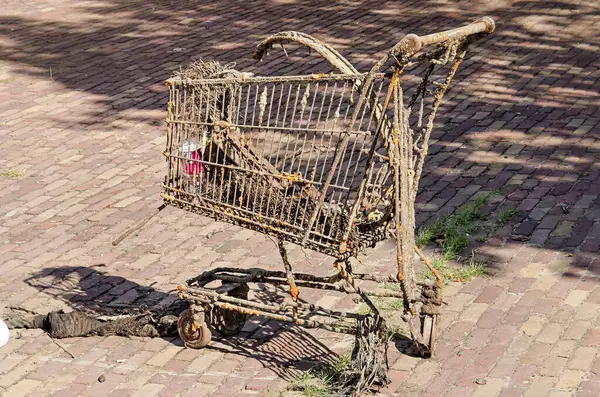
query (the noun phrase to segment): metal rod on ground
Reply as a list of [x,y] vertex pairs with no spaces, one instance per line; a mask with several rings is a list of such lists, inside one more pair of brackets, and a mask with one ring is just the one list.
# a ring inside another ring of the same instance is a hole
[[141,228],[155,216],[167,206],[167,204],[163,203],[155,210],[151,214],[123,233],[116,239],[112,243],[113,247],[117,245],[127,237],[134,232]]

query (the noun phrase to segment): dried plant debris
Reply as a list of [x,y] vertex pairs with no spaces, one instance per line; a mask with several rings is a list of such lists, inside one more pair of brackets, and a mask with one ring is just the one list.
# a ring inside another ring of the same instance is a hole
[[216,79],[219,78],[229,78],[233,77],[237,78],[248,77],[252,75],[251,73],[244,73],[240,72],[235,69],[236,64],[232,62],[233,63],[222,64],[216,61],[204,61],[200,59],[192,61],[188,66],[172,73],[174,77],[186,80]]
[[97,335],[102,336],[114,335],[123,336],[155,337],[176,336],[178,315],[189,306],[186,301],[177,301],[172,305],[164,309],[150,310],[140,313],[135,313],[112,316],[105,316],[85,311],[75,311],[67,313],[60,311],[54,311],[44,315],[38,314],[22,308],[10,308],[3,313],[3,320],[7,325],[9,329],[43,329],[53,338],[57,339],[73,337],[93,336]]

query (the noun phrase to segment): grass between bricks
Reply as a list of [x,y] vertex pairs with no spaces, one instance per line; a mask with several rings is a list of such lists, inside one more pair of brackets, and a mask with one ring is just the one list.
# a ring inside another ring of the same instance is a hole
[[[458,209],[454,214],[438,219],[433,223],[422,228],[418,231],[416,242],[419,247],[431,242],[437,243],[441,249],[442,255],[432,260],[432,267],[436,269],[445,282],[467,282],[476,277],[486,275],[487,265],[476,259],[475,251],[471,251],[471,255],[465,258],[463,251],[468,247],[471,240],[476,240],[475,235],[482,229],[487,232],[489,228],[493,229],[493,225],[486,221],[488,216],[482,212],[483,206],[487,204],[491,196],[498,194],[495,190],[476,198],[474,202]],[[395,313],[403,309],[403,300],[399,298],[383,298],[371,297],[373,302],[383,314]],[[512,208],[505,208],[500,210],[495,223],[502,225],[506,224],[511,217],[517,215],[518,211]],[[358,301],[362,303],[357,310],[361,314],[371,313],[369,308],[359,297]],[[396,284],[383,284],[384,289],[400,290],[400,286]],[[425,269],[420,277],[434,279],[433,275],[429,269]],[[390,327],[390,336],[394,338],[397,331]],[[450,261],[460,262],[460,266],[450,265]]]
[[[378,309],[383,312],[391,312],[393,313],[403,309],[404,303],[402,298],[382,297],[371,297],[371,300]],[[362,299],[363,298],[358,297],[358,301],[362,302],[358,309],[358,314],[367,314],[372,313],[370,309],[367,305]],[[401,286],[396,283],[384,283],[382,288],[398,292],[401,292]]]
[[[463,264],[459,267],[454,267],[448,266],[447,261],[443,258],[437,258],[432,261],[432,267],[437,270],[444,280],[446,282],[454,281],[463,282],[467,282],[471,280],[475,277],[481,276],[486,274],[486,264],[476,261],[474,253],[473,252],[471,257],[467,263]],[[429,269],[426,269],[423,275],[424,278],[434,279],[433,275]]]
[[[333,387],[343,371],[350,365],[351,353],[349,352],[338,357],[336,361],[330,365],[313,369],[303,374],[292,382],[287,388],[287,390],[297,392],[306,397],[327,397],[332,395]],[[392,340],[405,336],[398,326],[390,326],[388,329],[388,339]],[[283,392],[279,396],[283,397]]]
[[[496,190],[476,198],[474,202],[458,209],[455,213],[445,217],[439,218],[434,222],[420,229],[417,234],[416,243],[420,247],[434,241],[442,249],[442,255],[432,261],[432,266],[441,274],[445,281],[455,281],[466,282],[477,276],[485,275],[486,265],[476,260],[474,251],[471,251],[471,256],[458,267],[449,266],[447,261],[460,259],[463,251],[469,246],[470,240],[482,227],[488,216],[482,212],[482,208],[488,201],[492,195],[498,195]],[[514,208],[503,208],[499,212],[496,222],[499,225],[505,225],[514,216],[518,215],[519,211]],[[424,277],[433,278],[431,272],[427,269],[424,273]]]
[[442,248],[443,254],[443,259],[448,260],[456,259],[462,250],[468,246],[469,242],[469,236],[478,231],[480,227],[480,223],[487,218],[481,209],[495,192],[490,193],[477,197],[473,203],[460,208],[453,214],[443,218],[438,218],[435,222],[420,229],[417,235],[416,242],[417,246],[423,246],[430,242],[435,242]]
[[288,386],[288,390],[301,392],[305,397],[326,397],[332,395],[332,387],[342,372],[350,363],[350,354],[348,353],[338,357],[336,361],[330,365],[313,369],[302,375],[295,380]]
[[[482,211],[482,207],[486,204],[491,196],[497,194],[496,190],[477,198],[473,203],[463,206],[453,214],[446,217],[437,219],[434,223],[424,227],[417,233],[416,244],[421,247],[431,242],[437,243],[442,250],[442,255],[432,261],[432,265],[442,276],[445,282],[455,281],[467,282],[478,276],[486,275],[486,264],[477,261],[474,251],[459,267],[449,266],[448,261],[460,258],[463,250],[469,245],[470,239],[482,226],[487,217]],[[304,397],[323,397],[330,396],[333,384],[350,361],[350,353],[342,356],[332,365],[311,370],[298,378],[288,386],[288,390],[301,393]],[[372,297],[373,303],[383,312],[397,312],[403,308],[403,300],[399,298],[384,298]],[[496,221],[497,225],[504,225],[514,216],[518,215],[519,211],[513,208],[504,208],[499,211]],[[403,336],[403,331],[397,326],[391,324],[388,328],[388,337],[392,340]],[[357,311],[361,314],[367,314],[371,311],[363,301]],[[383,284],[384,289],[400,290],[399,284]],[[433,275],[427,268],[423,274],[424,278],[433,278]]]
[[504,225],[514,216],[516,216],[520,214],[519,210],[515,208],[502,208],[498,217],[498,224],[503,225]]
[[24,174],[22,171],[15,169],[0,169],[0,177],[9,178],[19,178],[24,176]]

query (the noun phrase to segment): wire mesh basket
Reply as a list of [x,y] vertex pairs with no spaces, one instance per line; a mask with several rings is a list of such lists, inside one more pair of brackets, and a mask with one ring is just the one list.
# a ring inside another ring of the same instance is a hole
[[[366,74],[323,76],[296,76],[283,78],[251,77],[238,80],[224,79],[208,79],[195,82],[171,79],[171,116],[168,148],[169,168],[164,190],[173,204],[267,233],[336,257],[345,234],[349,243],[356,251],[384,239],[392,218],[384,215],[392,203],[390,169],[383,140],[376,139],[376,121],[366,101],[359,108],[360,87],[365,85]],[[369,95],[380,96],[390,81],[383,75],[378,75],[369,88]],[[365,184],[366,194],[361,202],[357,202],[359,186]],[[350,224],[354,204],[358,206],[358,212]]]

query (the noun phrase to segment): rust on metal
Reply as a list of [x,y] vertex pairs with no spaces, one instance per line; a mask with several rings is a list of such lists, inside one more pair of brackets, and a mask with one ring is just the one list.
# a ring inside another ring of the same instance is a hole
[[[283,44],[299,45],[315,52],[330,64],[335,73],[316,73],[299,76],[257,76],[235,70],[235,65],[199,61],[180,71],[166,83],[169,88],[166,151],[168,169],[162,192],[164,203],[273,236],[284,265],[284,272],[249,269],[216,268],[187,281],[187,288],[178,288],[179,296],[207,310],[225,310],[313,327],[355,334],[355,355],[344,380],[350,395],[366,390],[376,383],[387,384],[387,334],[384,322],[370,296],[403,297],[404,316],[416,344],[433,352],[436,324],[441,305],[441,276],[415,245],[415,201],[436,113],[469,45],[495,30],[494,21],[487,16],[466,26],[423,36],[407,34],[365,73],[359,73],[351,63],[329,45],[302,32],[280,32],[259,42],[253,57],[261,61],[270,49],[282,48],[284,57],[289,54]],[[388,238],[396,238],[398,272],[384,276],[353,273],[352,262],[360,253]],[[371,311],[369,315],[324,309],[298,300],[301,288],[323,289],[360,295]],[[337,273],[327,278],[294,272],[283,243],[291,243],[332,256]],[[292,302],[266,305],[232,293],[236,288],[223,284],[218,292],[205,286],[214,281],[239,284],[262,283],[288,287]],[[400,284],[400,291],[370,291],[363,288],[362,280]],[[417,282],[415,252],[437,280],[426,283]],[[311,316],[325,316],[330,321],[318,321]]]
[[430,262],[425,255],[421,252],[419,248],[415,245],[415,251],[431,272],[435,277],[437,282],[441,289],[442,278],[438,271],[432,266]]
[[295,284],[290,286],[290,295],[294,301],[296,301],[298,296],[299,296],[299,290]]

